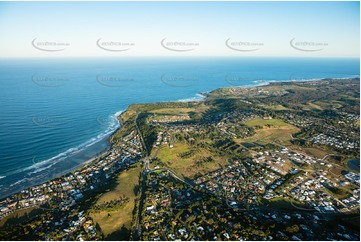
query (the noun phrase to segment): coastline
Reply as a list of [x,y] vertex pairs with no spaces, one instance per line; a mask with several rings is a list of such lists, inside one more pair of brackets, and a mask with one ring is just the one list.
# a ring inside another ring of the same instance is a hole
[[[107,154],[109,150],[112,146],[112,139],[114,135],[122,126],[120,120],[121,115],[127,111],[130,105],[124,111],[118,112],[116,118],[119,126],[106,137],[98,142],[107,142],[109,145],[98,154],[82,162],[76,166],[71,168],[67,170],[60,171],[57,175],[51,178],[38,183],[27,186],[24,188],[12,193],[8,195],[2,196],[0,198],[0,202],[8,197],[13,196],[20,192],[22,190],[28,189],[51,181],[67,175],[67,174],[72,173],[91,165],[92,162],[100,158],[102,158]],[[197,94],[194,96],[203,96],[199,99],[195,100],[191,98],[186,101],[186,99],[179,100],[175,101],[163,101],[166,102],[188,102],[203,101],[212,94],[212,93],[222,89],[237,88],[251,89],[254,88],[271,85],[275,83],[291,83],[300,82],[298,83],[307,82],[317,81],[334,80],[343,80],[359,78],[360,77],[346,77],[344,78],[325,78],[305,80],[294,81],[290,80],[280,81],[269,81],[262,83],[255,83],[254,85],[238,86],[230,86],[217,88],[213,90],[209,91],[205,91]]]
[[[81,169],[96,160],[106,155],[111,148],[111,139],[116,132],[121,128],[121,124],[118,118],[124,111],[123,109],[122,111],[118,111],[114,114],[110,115],[110,118],[116,119],[116,125],[112,125],[107,129],[101,133],[77,146],[48,159],[39,162],[35,162],[35,157],[33,157],[33,165],[24,168],[20,168],[17,172],[25,172],[34,169],[34,171],[28,172],[28,175],[8,185],[9,187],[18,186],[20,187],[13,189],[8,189],[13,191],[3,192],[0,196],[0,201],[7,197],[17,194],[22,191],[45,183]],[[42,174],[42,171],[47,170],[54,165],[61,166],[62,161],[69,158],[73,160],[70,168],[64,168],[58,171],[52,172],[44,177],[38,178],[38,181],[31,183],[31,182],[33,177],[37,178],[36,174]],[[8,176],[12,176],[16,174],[15,172],[8,175],[0,177],[0,181]],[[58,157],[63,159],[59,162],[50,163],[55,160]],[[30,183],[29,185],[20,186],[18,185],[24,183]],[[67,152],[74,149],[74,153],[70,152],[70,157]],[[96,153],[94,154],[87,155],[84,152]],[[87,156],[86,158],[78,157],[78,155]],[[1,190],[5,185],[0,185]],[[41,164],[40,168],[35,166]],[[94,152],[94,146],[97,152]]]

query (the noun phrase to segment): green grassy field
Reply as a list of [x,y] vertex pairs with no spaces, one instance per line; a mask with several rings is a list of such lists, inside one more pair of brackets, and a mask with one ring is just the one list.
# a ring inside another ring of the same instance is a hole
[[268,109],[273,110],[287,110],[289,109],[281,105],[270,105],[265,107]]
[[[320,148],[316,148],[312,147],[313,148],[302,148],[301,150],[305,152],[308,155],[322,159],[323,158],[331,152],[329,152]],[[331,156],[330,158],[332,158]]]
[[315,103],[309,102],[308,105],[312,108],[318,110],[323,110],[323,108]]
[[248,127],[263,126],[269,125],[278,127],[293,126],[289,124],[288,124],[281,120],[277,119],[272,119],[268,120],[261,118],[257,118],[250,120],[246,122],[245,121],[245,125],[250,126]]
[[291,135],[299,131],[299,128],[296,127],[281,120],[277,119],[265,120],[261,118],[257,118],[244,123],[248,126],[252,127],[261,126],[261,129],[256,129],[256,134],[250,137],[245,138],[241,139],[235,139],[236,143],[241,143],[245,142],[263,144],[272,143],[276,143],[282,145],[291,145],[290,140],[292,139]]
[[[202,173],[201,174],[212,171],[219,168],[219,164],[224,164],[222,165],[229,163],[223,158],[218,156],[214,156],[211,152],[205,149],[194,149],[187,144],[183,142],[177,142],[172,149],[167,146],[160,147],[158,151],[157,156],[166,166],[171,169],[178,174],[187,177],[191,177],[198,173]],[[189,151],[193,151],[190,157],[182,158],[182,154],[184,154]],[[213,160],[209,162],[202,162],[202,160],[206,158],[211,156]]]
[[135,205],[134,200],[136,196],[136,192],[138,188],[139,174],[142,170],[142,167],[138,167],[132,168],[127,171],[124,171],[119,174],[115,188],[110,191],[105,193],[98,199],[97,204],[101,204],[104,202],[110,201],[115,199],[119,199],[120,196],[124,195],[129,198],[129,202],[122,207],[114,211],[109,211],[110,217],[108,217],[108,211],[93,212],[89,214],[94,220],[101,228],[105,236],[105,237],[116,232],[120,230],[123,225],[126,229],[130,229],[132,220],[132,213]]

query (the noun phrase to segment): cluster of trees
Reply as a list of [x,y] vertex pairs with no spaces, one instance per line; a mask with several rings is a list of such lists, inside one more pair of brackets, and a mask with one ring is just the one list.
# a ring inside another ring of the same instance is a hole
[[137,126],[138,126],[139,130],[144,141],[144,144],[148,154],[149,155],[152,149],[154,143],[156,142],[158,133],[158,128],[154,126],[149,125],[147,121],[147,117],[150,115],[147,113],[140,113],[137,117],[135,121]]
[[178,156],[183,159],[189,158],[193,156],[197,151],[192,149],[184,152],[179,153]]
[[204,167],[204,163],[205,163],[213,162],[214,161],[212,157],[210,156],[206,157],[202,157],[201,159],[197,160],[195,164],[196,164],[196,166],[200,167]]
[[104,202],[101,204],[95,204],[92,209],[95,211],[93,212],[99,212],[103,210],[112,211],[110,210],[117,209],[122,206],[126,203],[129,202],[129,198],[123,195],[124,196],[118,199],[115,199],[110,201]]

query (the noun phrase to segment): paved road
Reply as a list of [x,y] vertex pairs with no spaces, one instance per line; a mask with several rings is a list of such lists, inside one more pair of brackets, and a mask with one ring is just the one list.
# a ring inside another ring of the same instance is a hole
[[140,225],[142,213],[145,198],[146,182],[147,174],[148,174],[150,170],[149,165],[150,160],[149,157],[145,157],[147,158],[144,158],[144,166],[142,176],[141,195],[139,201],[138,211],[138,215],[136,220],[135,229],[133,233],[133,240],[139,240],[142,231],[141,230],[141,223]]

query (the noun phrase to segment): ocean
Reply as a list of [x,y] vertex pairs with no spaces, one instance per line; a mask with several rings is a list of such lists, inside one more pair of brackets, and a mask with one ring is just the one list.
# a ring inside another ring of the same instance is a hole
[[194,58],[186,57],[172,58],[130,57],[128,58],[106,58],[20,59],[0,59],[0,198],[4,197],[28,187],[45,181],[78,167],[108,147],[107,138],[120,126],[115,117],[132,103],[145,103],[167,101],[187,101],[201,99],[200,93],[209,91],[222,87],[263,85],[271,82],[292,80],[297,81],[325,78],[338,78],[359,77],[359,59],[336,58],[274,58],[200,57]]

